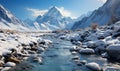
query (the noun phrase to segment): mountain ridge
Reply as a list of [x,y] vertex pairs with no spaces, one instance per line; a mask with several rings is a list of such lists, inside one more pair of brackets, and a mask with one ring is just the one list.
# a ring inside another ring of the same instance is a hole
[[89,27],[92,23],[96,23],[101,26],[101,25],[105,25],[108,24],[109,25],[114,23],[120,20],[120,16],[119,18],[120,14],[120,0],[107,0],[105,4],[101,7],[94,11],[93,12],[89,17],[84,17],[83,19],[76,22],[75,23],[72,28],[72,29],[76,29]]
[[51,7],[48,11],[49,12],[46,12],[43,16],[39,15],[35,20],[33,23],[35,25],[31,27],[36,28],[38,29],[36,30],[57,30],[66,29],[70,29],[72,27],[73,23],[72,24],[73,20],[69,17],[64,17],[57,7],[55,6]]
[[[21,21],[16,17],[8,10],[0,4],[0,28],[4,29],[17,30],[21,31],[28,30],[27,28],[23,26],[23,22]],[[19,26],[19,27],[18,28],[18,26]]]

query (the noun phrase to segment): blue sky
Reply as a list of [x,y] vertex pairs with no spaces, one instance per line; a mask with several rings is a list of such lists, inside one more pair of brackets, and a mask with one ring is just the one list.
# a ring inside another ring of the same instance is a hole
[[86,12],[92,11],[98,8],[104,4],[106,0],[0,0],[0,4],[1,4],[6,8],[9,10],[16,16],[20,19],[23,20],[28,18],[33,19],[35,19],[37,15],[42,14],[47,11],[50,7],[55,6],[56,6],[62,10],[60,11],[64,11],[64,15],[65,14],[68,16],[74,17],[78,17],[83,14],[88,13]]

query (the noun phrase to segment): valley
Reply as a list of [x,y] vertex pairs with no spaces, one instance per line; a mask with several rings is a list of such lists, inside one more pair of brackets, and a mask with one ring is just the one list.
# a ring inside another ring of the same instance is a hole
[[[7,9],[9,4],[3,3],[5,2],[0,1],[0,71],[120,71],[120,0],[103,0],[93,1],[94,4],[100,4],[104,1],[103,5],[100,7],[96,9],[94,7],[94,11],[90,11],[86,14],[84,14],[77,18],[73,18],[72,13],[69,12],[70,9],[73,8],[72,12],[75,9],[67,3],[69,7],[67,11],[64,7],[60,7],[59,4],[55,7],[56,4],[51,5],[52,3],[47,7],[46,7],[49,3],[42,6],[44,4],[39,3],[40,9],[34,9],[35,6],[37,6],[37,2],[32,8],[30,8],[26,6],[33,1],[31,0],[31,2],[30,1],[23,3],[23,6],[19,5],[15,7],[14,6],[13,8],[11,3],[10,6],[12,10],[11,11]],[[30,15],[25,19],[20,18],[22,19],[16,18],[18,17],[13,14],[17,12],[19,14],[18,16],[26,17],[22,14]],[[24,7],[24,11],[27,10],[27,12],[22,13],[23,8],[21,7]],[[29,14],[28,10],[33,12]],[[86,13],[83,9],[79,8],[82,10],[81,13],[84,11]],[[15,9],[16,7],[20,7],[16,9],[16,12]],[[19,10],[21,9],[20,13],[17,10]],[[65,6],[67,9],[67,4]],[[79,11],[80,10],[75,10],[75,11]],[[89,8],[93,6],[91,5]],[[84,3],[85,0],[82,2]],[[1,5],[4,4],[5,6]],[[77,5],[77,3],[74,4]],[[32,6],[32,4],[29,5]],[[83,8],[87,6],[82,7]],[[42,9],[45,8],[45,10]],[[79,7],[74,7],[77,8]]]

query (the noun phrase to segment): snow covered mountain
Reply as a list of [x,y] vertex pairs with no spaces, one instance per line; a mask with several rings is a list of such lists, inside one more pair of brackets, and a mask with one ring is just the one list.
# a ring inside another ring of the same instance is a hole
[[112,24],[118,21],[119,19],[120,21],[120,0],[107,0],[107,2],[101,7],[97,10],[94,11],[89,17],[85,17],[81,20],[77,21],[73,26],[72,29],[84,28],[90,26],[92,22],[93,23],[96,23],[100,25],[111,24]]
[[[42,16],[38,16],[34,22],[33,23],[34,26],[32,26],[30,27],[38,30],[57,30],[61,29],[59,30],[64,29],[69,29],[74,25],[72,24],[73,20],[69,17],[64,17],[57,7],[53,6],[55,7],[50,8],[49,11]],[[27,23],[30,24],[30,22]]]
[[23,23],[17,18],[9,11],[6,9],[1,5],[0,6],[0,28],[3,29],[17,30],[21,31],[25,30],[29,30],[25,27],[24,27]]

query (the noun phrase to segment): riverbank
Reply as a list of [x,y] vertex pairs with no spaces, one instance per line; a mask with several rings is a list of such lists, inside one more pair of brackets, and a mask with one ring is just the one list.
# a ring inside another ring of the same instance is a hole
[[[98,71],[104,70],[103,71],[113,70],[117,70],[119,71],[120,67],[119,61],[118,63],[117,61],[113,62],[109,61],[105,53],[107,51],[100,50],[100,54],[99,54],[97,49],[97,53],[95,48],[98,48],[98,45],[99,46],[102,46],[102,47],[99,47],[100,48],[102,48],[105,43],[101,40],[105,40],[104,39],[91,39],[90,36],[96,38],[91,36],[92,35],[96,35],[93,33],[88,35],[88,36],[84,36],[84,41],[78,40],[81,35],[81,31],[77,31],[73,33],[51,33],[47,34],[35,33],[8,33],[10,32],[6,33],[1,32],[0,34],[1,36],[0,45],[2,46],[0,49],[2,50],[1,53],[1,68],[0,66],[1,71],[42,71],[51,71],[49,70],[56,71],[89,71],[93,70]],[[117,39],[119,38],[112,38],[112,41]],[[113,43],[120,42],[118,40],[116,41]],[[111,40],[107,40],[107,43],[110,41]],[[86,34],[87,35],[89,33],[85,32]],[[108,30],[107,33],[110,32]],[[107,38],[109,37],[104,38],[106,39]],[[96,33],[98,34],[97,31]],[[102,32],[105,33],[106,33],[106,32]],[[106,35],[108,36],[110,35]],[[72,37],[70,37],[71,35]],[[72,40],[70,39],[72,38]],[[89,42],[88,40],[89,38]],[[87,41],[87,45],[86,43]],[[118,44],[120,43],[116,43]],[[111,46],[110,48],[112,48]]]

